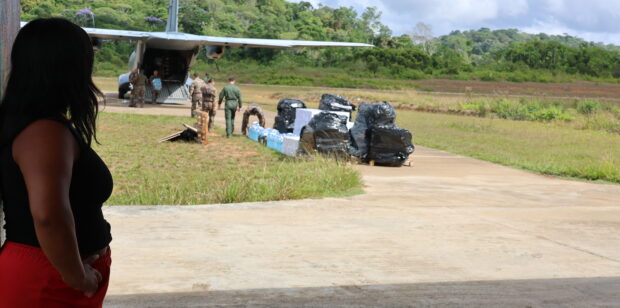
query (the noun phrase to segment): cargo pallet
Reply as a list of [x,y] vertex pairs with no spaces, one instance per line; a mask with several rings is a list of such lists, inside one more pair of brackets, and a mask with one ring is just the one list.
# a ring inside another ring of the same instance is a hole
[[[408,158],[403,164],[402,166],[405,166],[412,167],[412,162],[411,158]],[[375,165],[375,160],[370,160],[369,163],[369,165],[374,167]]]

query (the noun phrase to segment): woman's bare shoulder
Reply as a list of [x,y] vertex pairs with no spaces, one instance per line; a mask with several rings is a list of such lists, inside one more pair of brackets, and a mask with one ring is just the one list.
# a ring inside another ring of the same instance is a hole
[[17,162],[20,157],[27,157],[36,159],[42,156],[54,156],[58,155],[72,157],[76,155],[78,146],[74,136],[67,125],[57,120],[47,119],[41,119],[33,122],[23,129],[16,137],[13,143],[13,156]]

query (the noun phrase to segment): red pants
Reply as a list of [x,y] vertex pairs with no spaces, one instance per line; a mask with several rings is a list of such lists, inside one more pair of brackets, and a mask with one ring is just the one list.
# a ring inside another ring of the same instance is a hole
[[0,308],[32,307],[30,308],[82,307],[86,308],[101,307],[108,287],[110,274],[111,258],[110,250],[91,265],[102,274],[103,279],[96,294],[90,298],[85,297],[83,292],[73,289],[65,284],[57,270],[53,267],[40,248],[7,241],[0,252]]

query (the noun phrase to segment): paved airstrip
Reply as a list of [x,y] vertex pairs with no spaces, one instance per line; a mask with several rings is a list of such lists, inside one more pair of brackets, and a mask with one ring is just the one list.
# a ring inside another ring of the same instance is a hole
[[[620,185],[594,184],[539,175],[428,148],[418,147],[413,157],[413,167],[391,168],[358,166],[366,185],[364,194],[346,198],[197,206],[108,206],[103,211],[113,228],[113,271],[106,307],[208,307],[212,306],[305,307],[404,307],[556,307],[620,307]],[[149,107],[141,110],[111,105],[105,111],[184,115],[189,113],[187,106]],[[217,123],[224,124],[220,110]]]

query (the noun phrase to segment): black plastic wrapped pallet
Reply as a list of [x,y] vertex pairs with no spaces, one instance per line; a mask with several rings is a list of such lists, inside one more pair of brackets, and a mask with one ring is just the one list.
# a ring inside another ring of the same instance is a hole
[[370,138],[368,129],[369,125],[368,120],[371,114],[371,110],[374,108],[374,104],[362,103],[359,107],[354,125],[350,131],[350,139],[351,139],[349,151],[352,155],[358,157],[365,158],[368,148],[369,138]]
[[342,97],[337,95],[327,94],[323,94],[319,105],[319,109],[329,111],[353,112],[356,109],[355,105],[351,104],[348,100]]
[[313,117],[309,123],[302,129],[300,141],[300,148],[303,153],[312,153],[317,152],[323,154],[333,155],[337,157],[343,157],[348,156],[348,149],[349,137],[348,130],[346,126],[347,118],[330,112],[321,112]]
[[395,166],[402,166],[408,158],[410,154],[414,152],[414,147],[412,143],[412,135],[408,130],[392,125],[380,125],[372,127],[370,134],[371,135],[367,159],[374,161],[376,165]]
[[353,127],[350,131],[351,139],[351,144],[349,150],[352,155],[365,159],[368,152],[368,146],[370,142],[370,129],[377,125],[393,125],[396,117],[396,112],[389,102],[381,102],[374,104],[363,103],[359,106],[356,119]]
[[316,142],[315,137],[314,130],[311,126],[307,125],[301,129],[299,148],[298,152],[302,154],[314,154],[316,151]]
[[293,124],[295,123],[290,121],[285,117],[277,115],[274,122],[274,126],[273,128],[277,130],[281,133],[288,133],[292,122]]
[[346,156],[348,151],[349,137],[348,129],[346,125],[348,119],[344,116],[341,116],[334,113],[322,112],[313,117],[309,124],[313,128],[315,136],[316,148],[319,153],[326,154],[332,154],[338,156]]
[[277,109],[279,114],[287,111],[293,109],[302,108],[306,108],[306,106],[304,102],[299,100],[293,99],[283,99],[281,100],[280,100],[277,106]]
[[371,111],[371,115],[369,118],[370,122],[368,123],[372,126],[381,125],[387,125],[394,124],[395,118],[396,118],[396,114],[395,110],[392,105],[388,102],[383,101],[372,105],[375,107]]
[[296,109],[301,108],[307,108],[304,102],[299,100],[291,99],[282,99],[278,104],[277,108],[278,114],[275,119],[274,128],[278,130],[281,133],[292,133],[294,130],[294,126],[296,115]]

